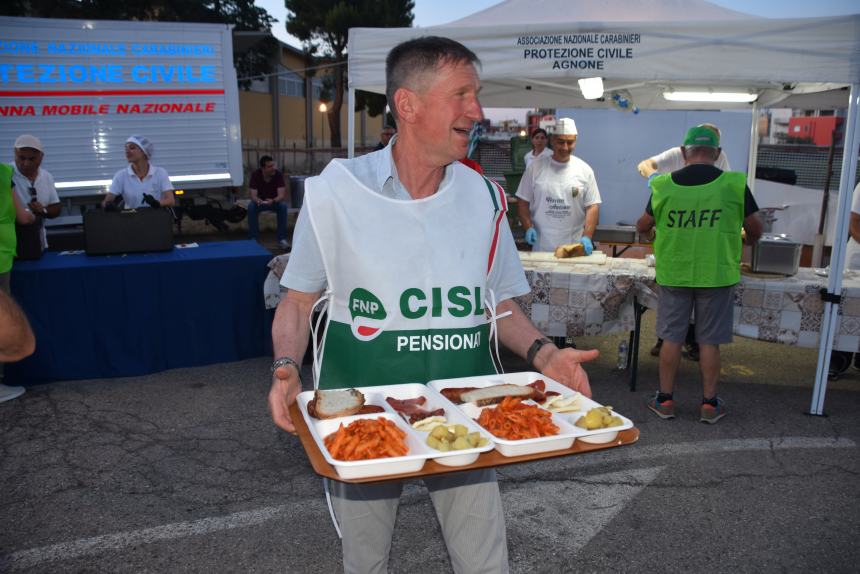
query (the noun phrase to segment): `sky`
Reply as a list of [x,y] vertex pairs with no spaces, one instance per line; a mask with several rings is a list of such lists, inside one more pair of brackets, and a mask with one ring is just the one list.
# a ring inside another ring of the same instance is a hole
[[[857,0],[710,0],[713,4],[753,15],[764,17],[806,17],[831,16],[858,13],[860,9]],[[415,0],[414,25],[422,27],[444,24],[464,17],[499,3],[502,0]],[[300,48],[300,42],[285,32],[286,11],[283,0],[256,0],[255,4],[266,9],[278,22],[273,27],[273,33],[278,39]]]
[[[849,14],[860,13],[860,4],[855,0],[709,0],[714,4],[730,9],[761,17],[772,17],[793,18],[835,16]],[[464,17],[499,3],[503,0],[415,0],[414,19],[414,26],[425,27],[444,24]],[[273,34],[282,41],[299,48],[301,44],[296,38],[287,34],[285,29],[286,11],[283,0],[256,0],[255,4],[266,9],[278,22],[273,25]],[[519,111],[515,113],[506,109],[486,110],[488,116],[495,121],[523,116],[521,122],[526,113]]]

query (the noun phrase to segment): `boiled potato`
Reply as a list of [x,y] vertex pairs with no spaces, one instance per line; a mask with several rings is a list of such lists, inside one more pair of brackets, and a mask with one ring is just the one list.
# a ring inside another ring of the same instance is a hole
[[452,445],[453,450],[462,450],[470,448],[470,446],[465,436],[458,436],[454,441]]
[[579,418],[574,424],[579,427],[588,430],[594,430],[616,426],[620,426],[623,422],[621,418],[616,415],[613,415],[611,406],[605,406],[592,408],[584,415]]
[[426,442],[430,447],[443,452],[455,450],[461,450],[488,445],[488,439],[481,436],[480,432],[474,432],[470,433],[467,426],[460,424],[452,425],[440,425],[434,428],[430,433]]

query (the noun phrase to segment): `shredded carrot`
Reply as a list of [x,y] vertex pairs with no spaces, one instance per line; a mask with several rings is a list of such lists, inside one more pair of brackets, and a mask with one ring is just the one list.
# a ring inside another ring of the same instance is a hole
[[342,423],[337,430],[324,438],[324,443],[333,458],[346,461],[365,460],[386,457],[402,456],[408,453],[408,448],[405,443],[406,433],[394,423],[388,419],[382,417],[375,419],[358,419],[345,428]]
[[533,405],[525,405],[520,398],[507,397],[494,408],[483,409],[477,421],[480,425],[499,438],[510,440],[518,440],[559,434],[560,428],[552,422],[552,416],[550,412]]

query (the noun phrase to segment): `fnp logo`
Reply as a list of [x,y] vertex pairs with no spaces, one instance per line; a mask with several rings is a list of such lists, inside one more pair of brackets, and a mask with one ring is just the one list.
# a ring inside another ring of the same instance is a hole
[[371,292],[363,288],[356,288],[351,293],[349,299],[349,309],[352,321],[351,328],[353,335],[358,339],[364,341],[370,341],[381,333],[387,314],[381,301]]

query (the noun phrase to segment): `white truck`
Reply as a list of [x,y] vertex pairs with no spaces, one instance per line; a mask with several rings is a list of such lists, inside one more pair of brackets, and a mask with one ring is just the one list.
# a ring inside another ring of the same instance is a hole
[[25,133],[40,137],[46,152],[42,166],[53,174],[64,209],[61,217],[45,222],[49,225],[79,224],[81,207],[98,203],[117,171],[127,166],[123,147],[128,136],[136,134],[147,136],[156,146],[151,162],[166,169],[175,188],[188,196],[198,194],[229,197],[227,187],[243,185],[239,104],[230,25],[212,24],[0,17],[0,161],[12,163],[15,137]]

